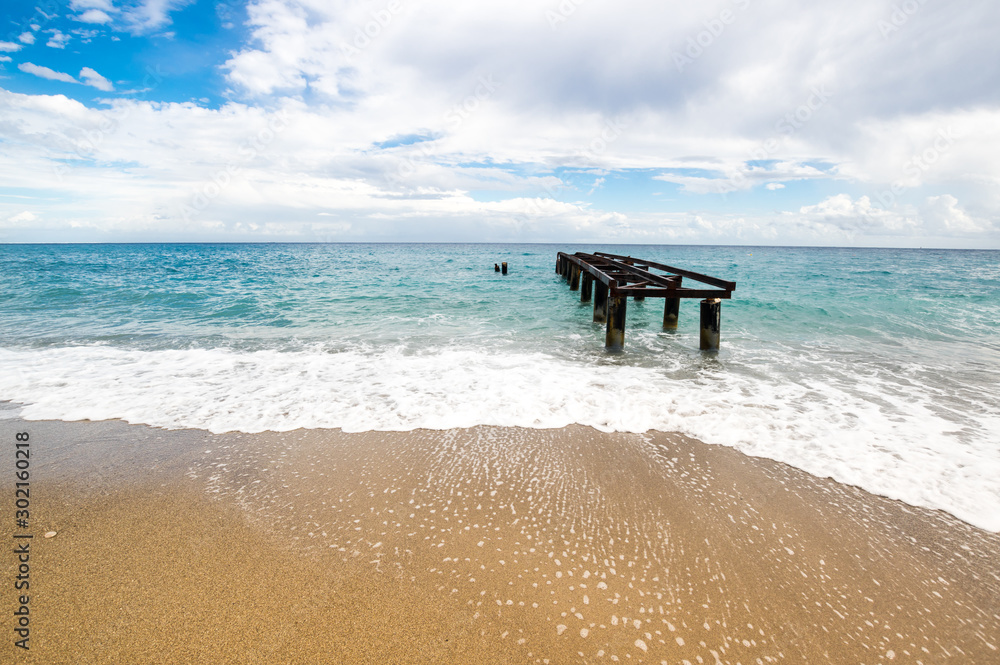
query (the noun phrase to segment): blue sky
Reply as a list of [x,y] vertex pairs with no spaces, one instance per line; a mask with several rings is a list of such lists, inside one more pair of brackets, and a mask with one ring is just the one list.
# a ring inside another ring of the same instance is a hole
[[357,241],[361,240],[621,242],[975,247],[1000,248],[1000,11],[995,4],[976,0],[845,1],[832,6],[784,0],[648,1],[263,0],[218,2],[206,0],[54,0],[3,8],[0,46],[0,241]]

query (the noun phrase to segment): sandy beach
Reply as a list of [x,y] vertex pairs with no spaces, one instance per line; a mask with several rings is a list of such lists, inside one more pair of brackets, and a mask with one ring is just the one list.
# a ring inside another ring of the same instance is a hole
[[[883,663],[987,663],[1000,657],[1000,536],[971,527],[942,512],[914,508],[783,465],[670,433],[606,434],[582,427],[543,430],[484,427],[443,431],[344,433],[338,430],[216,435],[196,430],[170,431],[116,422],[0,421],[4,442],[23,430],[31,435],[31,651],[13,647],[16,559],[9,551],[0,562],[4,593],[3,662],[66,663],[572,663],[621,662],[737,664],[788,662]],[[13,514],[13,455],[6,455],[0,486]],[[12,543],[14,520],[4,519],[0,536]]]

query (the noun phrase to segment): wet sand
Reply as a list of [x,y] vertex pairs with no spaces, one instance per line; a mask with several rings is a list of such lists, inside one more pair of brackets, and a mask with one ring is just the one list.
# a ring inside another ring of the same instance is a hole
[[[555,430],[480,427],[464,430],[346,434],[335,430],[213,435],[202,431],[167,431],[115,422],[71,423],[0,420],[1,440],[13,442],[16,430],[31,434],[31,651],[13,648],[14,554],[0,559],[3,619],[0,661],[44,663],[709,663],[986,663],[1000,660],[1000,536],[973,528],[941,512],[917,509],[787,467],[673,434],[606,434],[578,426]],[[13,454],[0,465],[0,493],[13,514]],[[13,543],[12,518],[0,524],[0,538]]]

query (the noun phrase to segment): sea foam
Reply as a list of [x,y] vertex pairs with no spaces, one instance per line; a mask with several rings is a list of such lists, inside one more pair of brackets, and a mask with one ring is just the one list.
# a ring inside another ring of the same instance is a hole
[[474,348],[428,348],[418,353],[383,347],[334,352],[323,350],[237,352],[225,349],[137,350],[106,346],[77,346],[39,349],[0,349],[0,396],[21,403],[21,416],[27,419],[95,420],[117,419],[167,428],[202,428],[213,432],[340,428],[347,432],[460,428],[485,425],[556,428],[575,423],[606,431],[679,431],[709,443],[730,446],[751,455],[765,457],[917,506],[941,509],[981,528],[1000,532],[1000,456],[995,435],[1000,429],[1000,416],[990,410],[967,416],[965,427],[942,415],[933,386],[912,385],[901,394],[897,380],[887,381],[875,374],[843,380],[834,372],[815,372],[798,381],[743,372],[706,371],[683,377],[648,366],[608,363],[582,363],[538,353],[497,353]]

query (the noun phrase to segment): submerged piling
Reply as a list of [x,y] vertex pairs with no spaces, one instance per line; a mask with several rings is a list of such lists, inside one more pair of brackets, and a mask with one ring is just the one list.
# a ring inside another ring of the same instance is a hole
[[721,300],[716,298],[706,299],[701,301],[700,322],[700,349],[707,351],[718,351],[720,343]]
[[507,262],[502,262],[501,267],[501,273],[504,275],[508,274],[508,266]]
[[665,298],[665,304],[663,322],[663,328],[669,330],[674,330],[678,327],[680,299],[678,298]]
[[593,287],[593,277],[588,273],[583,273],[582,277],[583,279],[581,287],[581,302],[588,302],[591,300]]
[[626,315],[627,303],[628,297],[619,295],[608,297],[607,305],[606,350],[620,350],[624,348],[624,339]]
[[602,323],[606,322],[607,318],[608,286],[602,282],[597,281],[594,285],[594,303],[593,322]]

